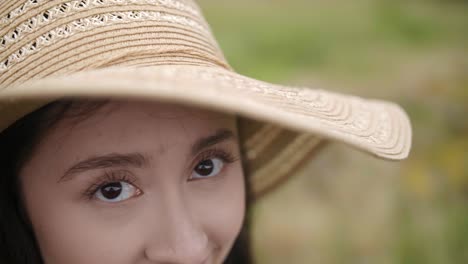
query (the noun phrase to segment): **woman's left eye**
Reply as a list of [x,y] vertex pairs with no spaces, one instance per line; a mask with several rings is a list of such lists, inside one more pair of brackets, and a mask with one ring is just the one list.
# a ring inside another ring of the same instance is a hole
[[133,185],[124,181],[115,181],[117,182],[112,182],[105,184],[98,189],[95,194],[95,197],[100,200],[113,203],[118,202],[129,199],[134,196],[138,195],[138,189]]
[[191,176],[190,179],[198,179],[216,176],[222,169],[224,165],[224,161],[220,158],[209,158],[211,159],[206,159],[198,163],[196,167],[195,167]]

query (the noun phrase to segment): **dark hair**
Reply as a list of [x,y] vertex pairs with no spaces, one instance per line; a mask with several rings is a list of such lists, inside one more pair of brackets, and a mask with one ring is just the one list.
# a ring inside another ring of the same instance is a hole
[[[86,118],[96,110],[108,102],[106,101],[74,100],[60,100],[48,104],[17,121],[0,134],[0,166],[1,170],[0,179],[0,263],[31,264],[39,264],[43,262],[37,242],[23,205],[20,184],[18,175],[21,168],[30,156],[44,133],[60,120],[67,118],[72,118],[78,121]],[[250,211],[251,195],[249,181],[246,179],[246,216],[240,233],[234,245],[225,262],[226,264],[243,263],[248,264],[252,263],[250,239],[250,223],[251,215]]]

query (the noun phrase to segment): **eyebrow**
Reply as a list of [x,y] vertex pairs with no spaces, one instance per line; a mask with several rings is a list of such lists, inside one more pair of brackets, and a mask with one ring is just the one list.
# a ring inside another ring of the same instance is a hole
[[[68,169],[62,177],[57,181],[60,182],[71,180],[76,175],[83,172],[91,170],[111,168],[114,167],[128,167],[141,168],[149,165],[149,157],[141,153],[128,153],[124,154],[114,153],[104,155],[96,156],[91,157],[79,162]],[[222,142],[235,139],[235,135],[231,130],[225,129],[218,129],[215,134],[197,139],[193,144],[191,148],[191,155],[194,156],[200,151],[204,149]]]

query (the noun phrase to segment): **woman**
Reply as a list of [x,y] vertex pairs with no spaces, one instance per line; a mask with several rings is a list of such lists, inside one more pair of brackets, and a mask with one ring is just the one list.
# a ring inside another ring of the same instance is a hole
[[236,74],[227,64],[198,7],[193,1],[169,0],[24,0],[3,2],[0,6],[1,31],[0,48],[0,163],[2,168],[0,210],[1,214],[0,241],[0,263],[250,263],[248,222],[249,207],[253,199],[272,189],[293,173],[329,140],[340,141],[381,158],[397,160],[407,158],[411,143],[411,129],[406,114],[395,104],[311,89],[286,87],[265,83]]
[[[1,200],[11,203],[22,200],[18,207],[26,212],[27,217],[18,220],[11,212],[1,218],[10,225],[23,221],[31,224],[45,263],[137,263],[144,259],[158,263],[220,263],[226,258],[242,226],[245,212],[245,196],[244,177],[241,165],[236,120],[233,116],[170,104],[126,101],[74,102],[55,102],[29,115],[4,133],[2,140],[2,164],[8,166],[9,183],[2,182],[2,186],[17,190]],[[22,255],[26,247],[35,252],[34,244],[19,244],[17,230],[7,230],[6,253],[19,249],[17,253],[26,262],[10,261],[6,263],[37,263],[28,255]],[[247,259],[238,259],[246,255],[247,241],[238,241],[239,252],[230,257],[234,263],[248,263]],[[16,176],[21,181],[21,188],[11,182]]]

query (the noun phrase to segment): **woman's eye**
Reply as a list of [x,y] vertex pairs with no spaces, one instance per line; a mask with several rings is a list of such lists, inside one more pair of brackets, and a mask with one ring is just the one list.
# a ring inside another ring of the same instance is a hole
[[102,186],[96,191],[95,196],[97,199],[107,202],[112,202],[112,203],[121,201],[126,200],[134,196],[138,195],[139,192],[137,188],[133,185],[124,181],[114,182],[108,183]]
[[211,158],[202,161],[195,167],[190,179],[197,179],[210,177],[215,176],[221,171],[224,165],[224,161],[222,159],[218,158]]

